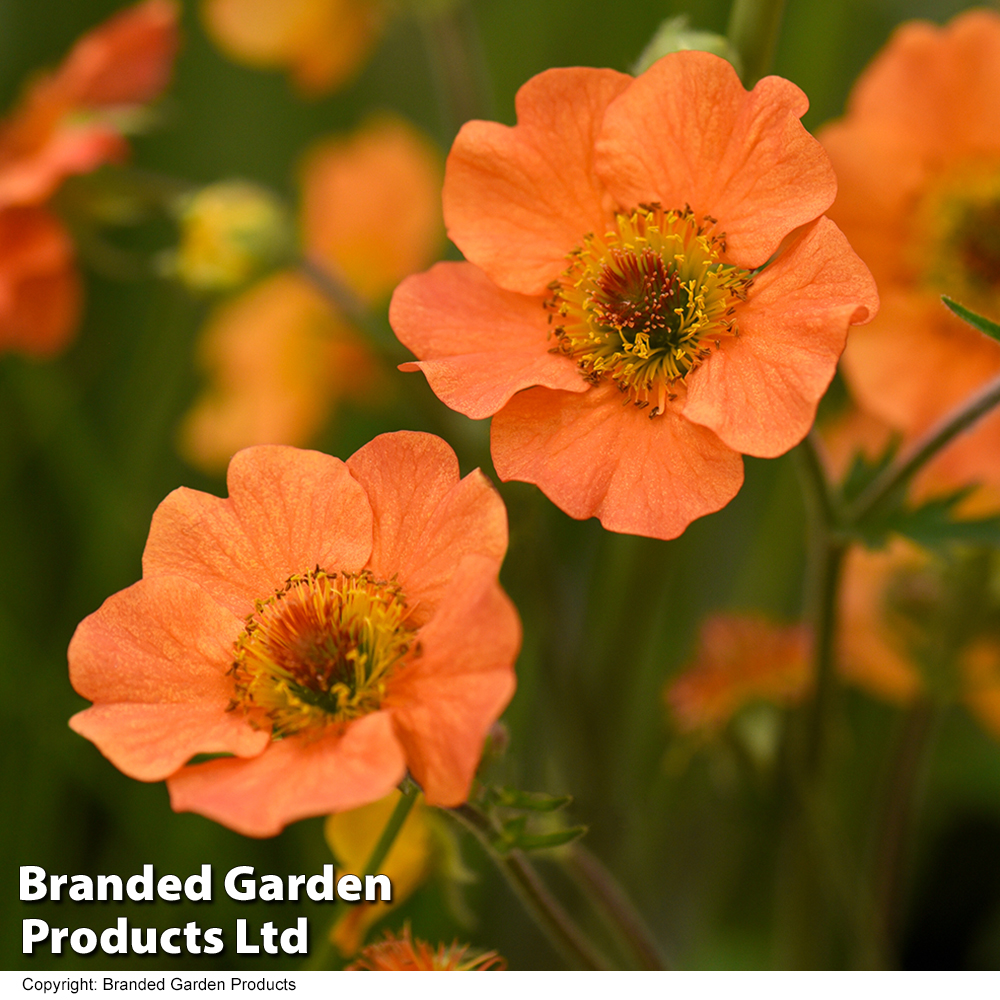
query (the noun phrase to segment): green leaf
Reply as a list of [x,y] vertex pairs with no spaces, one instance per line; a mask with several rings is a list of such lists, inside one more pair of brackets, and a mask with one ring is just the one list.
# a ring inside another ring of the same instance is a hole
[[545,834],[531,835],[525,834],[518,838],[515,846],[524,852],[555,848],[571,843],[584,836],[588,831],[588,827],[581,825]]
[[1000,341],[1000,325],[974,312],[947,296],[942,296],[943,303],[958,317],[992,339]]
[[544,793],[532,793],[520,791],[509,787],[491,789],[492,797],[495,804],[501,807],[538,812],[553,812],[563,808],[572,802],[572,796],[554,796]]
[[860,496],[864,491],[894,460],[898,452],[901,439],[895,434],[889,441],[881,453],[873,460],[868,460],[860,450],[856,452],[840,487],[840,493],[844,501],[849,504]]
[[893,533],[905,536],[927,548],[934,548],[954,543],[1000,546],[1000,516],[972,520],[956,518],[955,509],[971,492],[973,488],[964,488],[947,495],[934,498],[916,507],[911,508],[896,506],[864,520],[856,529],[858,537],[870,548],[879,548],[885,545],[889,535]]

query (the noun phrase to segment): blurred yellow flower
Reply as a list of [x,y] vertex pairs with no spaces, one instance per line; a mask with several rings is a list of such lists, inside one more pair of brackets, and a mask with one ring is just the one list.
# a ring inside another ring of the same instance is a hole
[[[348,909],[331,931],[331,940],[343,955],[350,956],[358,952],[370,927],[410,896],[429,874],[432,856],[432,832],[428,822],[427,809],[421,796],[410,811],[379,871],[388,877],[392,886],[392,903],[362,902]],[[397,789],[385,798],[360,808],[328,817],[325,826],[326,840],[337,861],[338,871],[362,875],[378,873],[365,871],[365,866],[402,794]]]
[[[259,443],[304,445],[328,419],[338,399],[381,400],[389,391],[388,375],[344,313],[303,272],[287,270],[274,275],[217,308],[203,330],[198,360],[209,376],[209,385],[185,418],[180,434],[180,448],[186,460],[207,471],[222,470],[235,450]],[[301,243],[309,268],[368,307],[385,298],[402,277],[427,265],[437,253],[443,234],[439,203],[441,165],[437,151],[423,135],[400,119],[382,118],[370,122],[351,136],[323,141],[306,156],[302,171]]]
[[203,23],[208,33],[223,52],[235,61],[254,67],[287,69],[297,87],[308,96],[323,93],[348,82],[364,63],[381,32],[386,16],[386,5],[378,0],[204,0],[201,7]]
[[280,199],[265,188],[245,181],[231,180],[211,184],[178,201],[175,211],[179,225],[180,241],[177,249],[166,257],[163,269],[191,290],[207,292],[232,290],[246,284],[262,272],[283,262],[292,252],[294,243],[290,221]]

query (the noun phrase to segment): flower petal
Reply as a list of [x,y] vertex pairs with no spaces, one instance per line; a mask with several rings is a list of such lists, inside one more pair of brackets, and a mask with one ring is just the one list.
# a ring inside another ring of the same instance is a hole
[[202,15],[206,30],[216,43],[230,58],[245,64],[259,67],[288,66],[298,87],[306,95],[317,95],[341,85],[357,72],[378,36],[385,15],[383,5],[362,0],[203,0]]
[[268,597],[292,575],[314,568],[355,571],[363,566],[371,551],[371,509],[363,490],[342,461],[320,453],[281,446],[262,446],[241,450],[229,464],[227,500],[185,488],[177,489],[162,502],[154,514],[143,559],[144,576],[179,575],[198,583],[221,603],[242,617],[252,610],[254,600]]
[[881,313],[872,325],[851,335],[843,360],[843,369],[852,391],[861,406],[907,434],[920,433],[1000,370],[1000,345],[954,317],[934,294],[891,288],[883,292]]
[[[848,104],[848,119],[860,120],[892,137],[907,155],[934,165],[939,171],[942,164],[970,156],[995,156],[1000,150],[1000,103],[995,98],[1000,89],[1000,18],[995,11],[977,10],[958,15],[944,28],[925,22],[910,22],[896,30],[883,52],[859,78]],[[912,169],[902,156],[895,162],[905,170]]]
[[374,515],[372,555],[368,566],[376,576],[397,577],[419,621],[429,617],[465,555],[472,553],[500,562],[507,548],[506,507],[488,480],[477,470],[460,480],[457,460],[449,445],[434,435],[412,432],[382,434],[353,455],[347,463],[352,475],[363,485]]
[[830,382],[846,340],[849,325],[868,321],[878,309],[878,299],[871,275],[836,226],[825,217],[803,229],[777,259],[755,278],[747,304],[737,308],[738,337],[728,339],[689,377],[684,416],[712,430],[730,447],[743,453],[769,458],[782,454],[806,436],[815,416],[817,404]]
[[436,615],[419,633],[421,654],[402,675],[389,681],[386,705],[392,712],[398,736],[406,750],[408,767],[422,788],[429,803],[449,807],[465,801],[490,727],[512,698],[516,684],[512,667],[520,646],[521,630],[517,612],[497,582],[497,562],[473,554],[465,557],[449,585]]
[[80,316],[82,292],[71,240],[62,223],[42,207],[0,208],[0,349],[14,349],[34,357],[48,357],[63,348],[75,332]]
[[225,712],[234,691],[228,673],[233,656],[233,643],[242,629],[242,621],[190,581],[174,577],[160,577],[141,581],[111,597],[79,625],[69,647],[70,679],[77,692],[96,702],[92,708],[74,717],[72,728],[88,738],[122,771],[143,780],[161,780],[199,752],[259,753],[268,737],[252,729],[244,720]]
[[128,776],[145,781],[160,781],[173,774],[197,753],[231,753],[241,757],[252,757],[262,752],[270,738],[266,732],[252,729],[242,717],[226,711],[218,705],[193,702],[186,704],[98,704],[70,718],[70,727],[80,735],[92,741],[106,758]]
[[179,44],[178,26],[179,6],[174,0],[146,0],[120,12],[78,40],[55,78],[75,102],[84,107],[114,106],[146,103],[157,97],[168,84]]
[[422,360],[399,366],[403,371],[423,371],[433,391],[446,405],[476,420],[496,413],[518,390],[538,385],[580,393],[589,388],[571,361],[551,352],[549,317],[540,298],[502,290],[472,264],[443,261],[424,274],[408,277],[395,292],[390,309],[390,322],[400,341]]
[[233,454],[245,446],[257,444],[304,445],[322,425],[340,397],[350,395],[359,398],[378,381],[377,363],[362,339],[309,282],[295,272],[278,272],[214,310],[200,335],[199,360],[211,383],[186,416],[181,433],[181,451],[192,464],[208,471],[224,470]]
[[545,389],[529,389],[515,396],[492,421],[492,451],[499,478],[532,482],[569,515],[576,518],[595,516],[610,530],[662,538],[675,538],[696,518],[720,509],[737,493],[743,481],[742,458],[711,433],[670,409],[662,416],[650,419],[649,411],[622,404],[622,396],[615,387],[606,385],[577,396]]
[[312,148],[300,172],[303,192],[302,228],[309,257],[330,269],[368,302],[387,296],[403,277],[427,266],[436,257],[444,238],[440,205],[441,171],[440,155],[429,139],[402,120],[387,117],[374,120],[348,137],[328,140]]
[[172,807],[177,812],[194,811],[248,836],[261,837],[275,836],[286,824],[305,817],[349,810],[386,796],[403,778],[406,768],[402,747],[394,734],[390,714],[376,712],[350,723],[341,735],[331,733],[320,738],[292,737],[271,743],[264,753],[250,760],[222,759],[184,768],[167,780]]
[[684,51],[661,58],[608,107],[597,143],[596,171],[625,210],[654,201],[669,209],[689,205],[697,216],[712,215],[725,233],[731,260],[749,268],[764,263],[790,231],[822,214],[834,199],[837,184],[831,164],[819,143],[798,122],[809,106],[806,96],[792,82],[776,77],[765,77],[748,95],[728,62],[712,54]]
[[513,129],[496,123],[476,121],[466,123],[456,139],[447,162],[443,199],[448,234],[465,255],[503,288],[531,295],[540,295],[564,267],[566,255],[575,248],[589,231],[602,231],[609,225],[614,206],[607,202],[603,186],[594,171],[593,146],[605,109],[611,100],[631,84],[631,77],[609,70],[571,68],[550,70],[534,77],[519,89],[516,100],[518,123]]

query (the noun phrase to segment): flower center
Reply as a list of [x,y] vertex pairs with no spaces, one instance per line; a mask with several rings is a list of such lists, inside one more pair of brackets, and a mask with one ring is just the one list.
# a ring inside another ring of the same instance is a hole
[[725,337],[736,336],[735,306],[746,298],[752,279],[751,272],[722,261],[726,248],[724,236],[710,232],[717,221],[707,216],[698,221],[690,210],[664,210],[660,205],[645,205],[630,214],[616,215],[616,230],[599,237],[591,234],[568,256],[569,266],[550,287],[553,296],[545,301],[559,351],[575,360],[584,379],[594,384],[609,378],[637,407],[655,404],[650,417],[664,412],[668,399],[676,398],[670,387],[698,366]]
[[919,258],[916,262],[926,281],[935,291],[943,291],[975,309],[995,312],[1000,298],[1000,174],[992,164],[974,169],[965,168],[956,175],[950,175],[942,186],[930,194],[918,215],[918,224],[924,231],[925,239],[917,242]]
[[267,718],[274,738],[348,721],[379,709],[385,693],[385,681],[412,648],[416,630],[407,626],[408,609],[400,588],[393,582],[379,581],[368,570],[357,573],[328,573],[318,567],[307,574],[290,576],[282,590],[257,603],[236,643],[232,669],[236,690],[229,709],[241,709],[255,719]]

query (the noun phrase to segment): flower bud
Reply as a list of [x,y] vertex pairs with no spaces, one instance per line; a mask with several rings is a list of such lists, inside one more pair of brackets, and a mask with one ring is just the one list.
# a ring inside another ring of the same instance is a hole
[[690,28],[687,15],[680,15],[663,21],[637,60],[632,69],[633,74],[638,76],[664,55],[673,52],[691,50],[710,52],[729,61],[740,76],[742,72],[739,56],[726,37],[710,32]]

